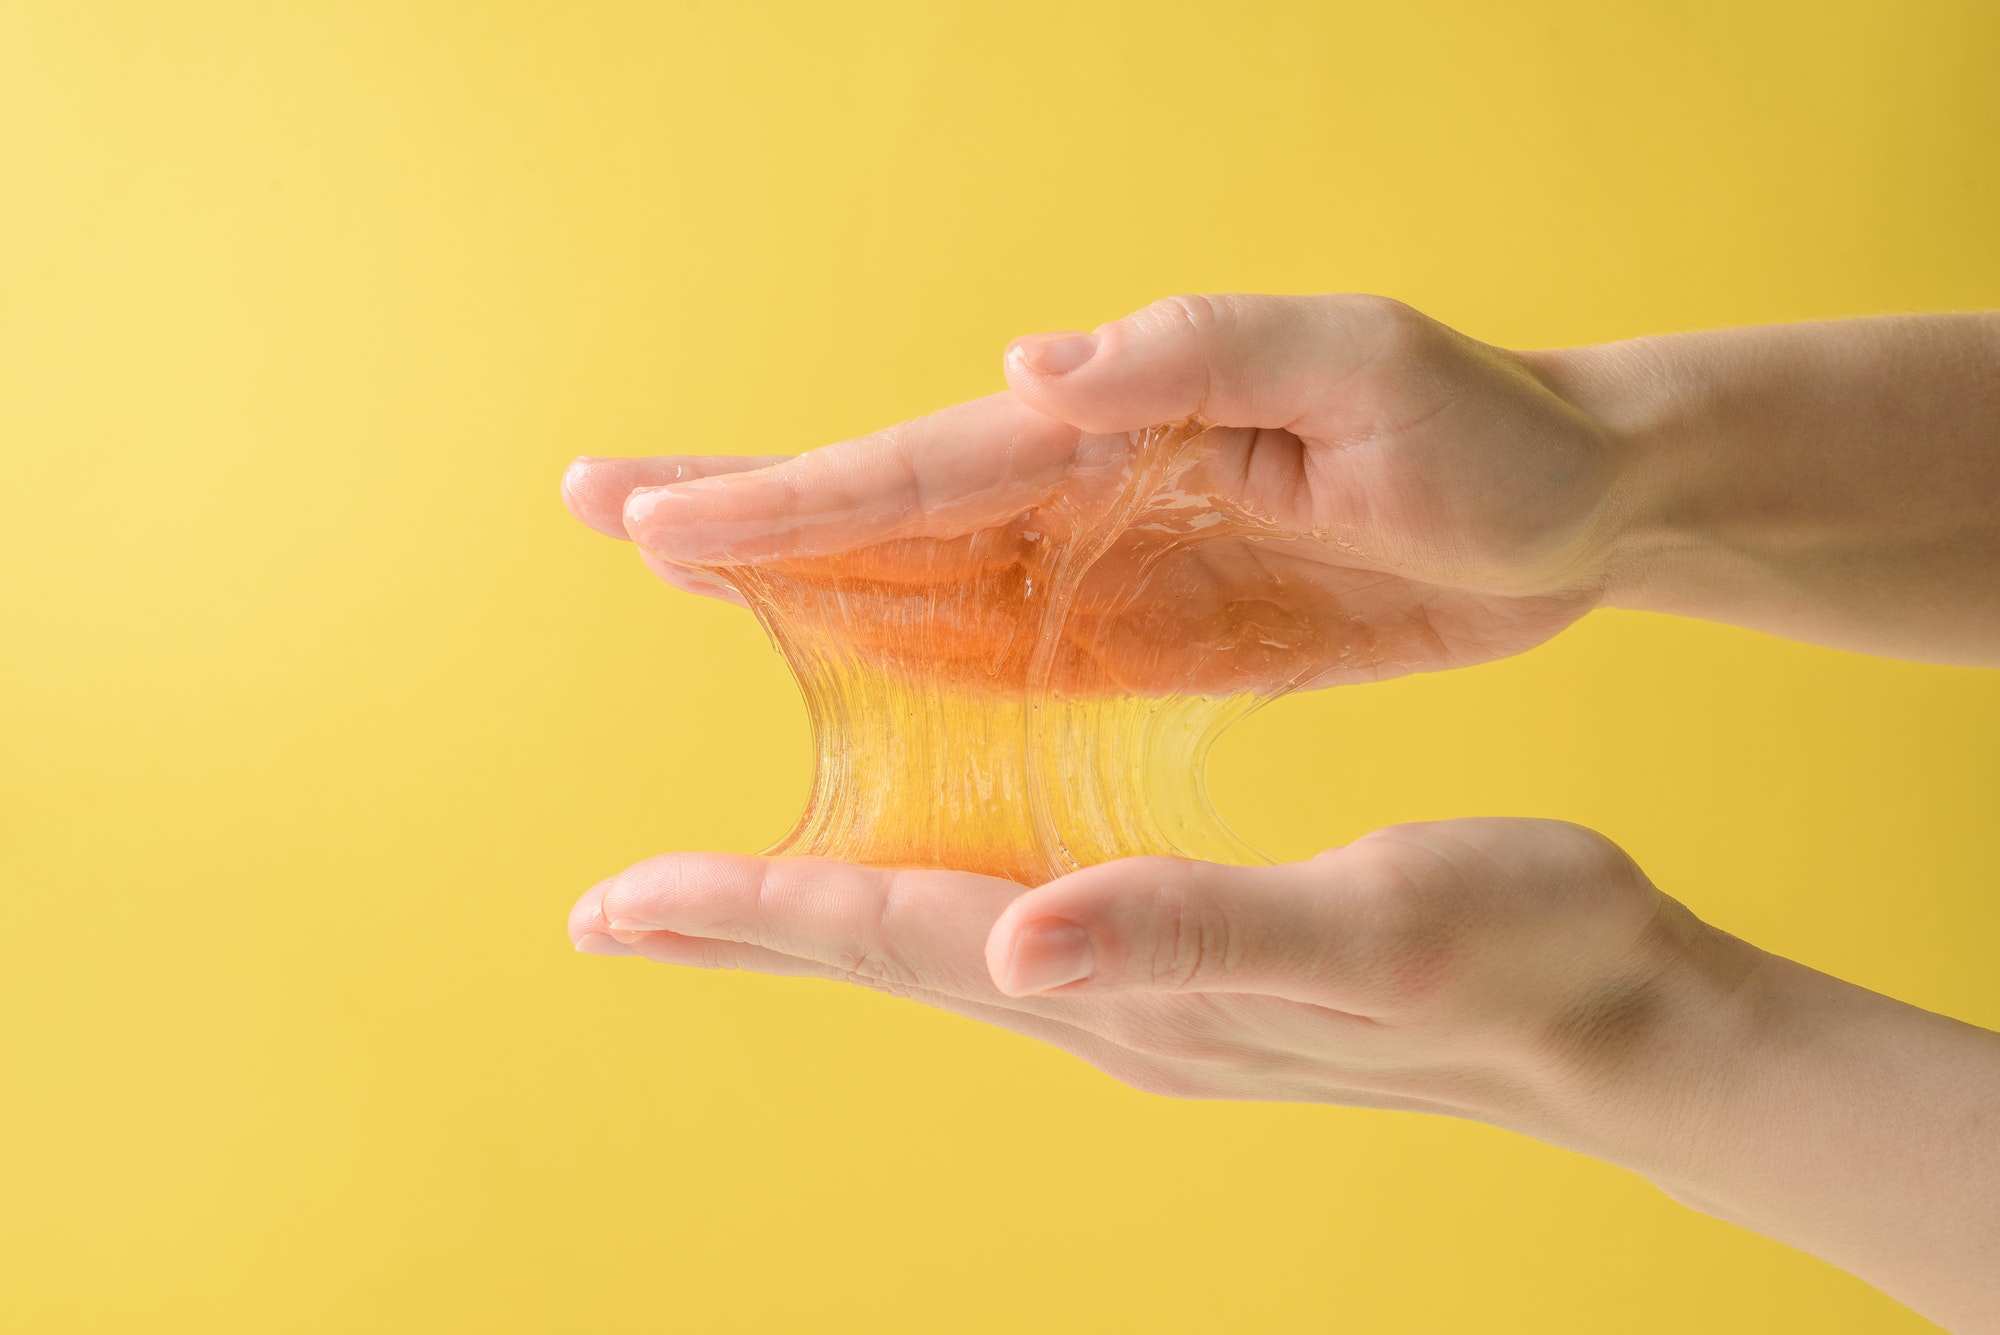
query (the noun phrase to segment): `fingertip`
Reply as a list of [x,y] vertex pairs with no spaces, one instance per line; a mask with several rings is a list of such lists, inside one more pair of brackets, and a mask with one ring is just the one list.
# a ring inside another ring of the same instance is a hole
[[563,474],[562,491],[565,504],[579,520],[598,531],[621,540],[630,536],[625,521],[625,507],[634,491],[659,491],[764,468],[783,461],[788,456],[663,456],[632,458],[583,456],[572,461]]
[[681,483],[633,489],[625,499],[621,518],[626,535],[647,552],[675,564],[727,563],[737,556],[731,546],[743,524],[731,520],[733,513],[747,508],[754,513],[762,492],[757,485],[732,478],[694,478]]
[[995,922],[989,931],[984,951],[985,961],[990,978],[996,987],[1004,992],[1007,986],[1006,977],[1018,934],[1018,917],[1011,912],[1011,905]]
[[1122,956],[1120,906],[1138,877],[1158,874],[1158,864],[1180,865],[1175,859],[1135,857],[1074,870],[1014,898],[1003,910],[989,933],[985,953],[989,974],[998,990],[1014,997],[1056,990],[1079,990],[1094,980],[1102,985],[1117,985],[1104,969]]
[[596,461],[594,456],[578,455],[565,468],[561,478],[561,489],[565,502],[574,508],[573,502],[580,479]]
[[1065,375],[1079,369],[1092,359],[1099,349],[1097,334],[1078,331],[1059,331],[1026,336],[1015,340],[1006,349],[1005,360],[1010,370],[1017,369],[1028,375],[1051,377]]
[[1005,375],[1015,396],[1037,412],[1091,434],[1114,435],[1185,417],[1187,413],[1162,409],[1158,395],[1145,383],[1133,383],[1135,374],[1144,382],[1144,362],[1135,363],[1131,356],[1131,339],[1122,322],[1111,322],[1088,334],[1065,332],[1027,336],[1010,343],[1003,361]]
[[607,930],[607,924],[603,916],[601,906],[604,893],[615,878],[608,878],[591,886],[580,896],[568,915],[567,924],[568,933],[574,944],[587,934],[594,932],[601,934]]
[[570,491],[573,481],[599,462],[598,456],[578,455],[566,466],[563,475],[563,487],[566,494]]
[[624,533],[636,541],[640,541],[643,533],[655,523],[655,516],[667,502],[664,499],[670,488],[666,486],[651,486],[632,489],[624,497],[620,515]]
[[1045,993],[1086,981],[1095,970],[1096,956],[1091,934],[1076,923],[1051,917],[1028,921],[1010,935],[997,969],[989,953],[989,966],[996,986],[1007,995],[1017,997]]
[[566,467],[561,479],[560,492],[565,508],[578,520],[594,530],[614,538],[624,539],[626,535],[617,514],[620,497],[601,483],[606,461],[595,456],[579,455]]

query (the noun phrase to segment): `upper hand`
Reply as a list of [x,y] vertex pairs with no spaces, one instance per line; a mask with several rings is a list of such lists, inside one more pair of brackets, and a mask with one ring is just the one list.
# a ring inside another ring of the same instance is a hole
[[[654,569],[685,589],[730,596],[695,567],[828,555],[898,538],[941,539],[1011,519],[1123,447],[1128,432],[1193,415],[1214,425],[1192,487],[1225,519],[1190,544],[1187,533],[1136,533],[1093,571],[1080,608],[1104,607],[1117,624],[1093,629],[1097,658],[1121,643],[1135,650],[1106,665],[1122,689],[1251,689],[1328,684],[1473,663],[1525,650],[1553,634],[1598,603],[1620,521],[1620,447],[1611,432],[1544,383],[1533,360],[1477,343],[1389,300],[1351,297],[1175,297],[1087,334],[1021,339],[1005,358],[1011,391],[789,459],[691,458],[577,461],[565,479],[565,497],[579,518],[608,534],[636,537]],[[1205,660],[1228,665],[1229,681],[1189,681],[1171,657],[1177,645],[1217,645],[1244,608],[1287,627]]]

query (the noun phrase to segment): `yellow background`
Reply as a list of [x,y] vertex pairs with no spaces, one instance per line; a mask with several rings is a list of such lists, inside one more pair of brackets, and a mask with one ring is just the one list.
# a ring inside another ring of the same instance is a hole
[[[1629,1174],[1476,1125],[1327,1108],[1178,1104],[1135,1094],[1029,1041],[855,990],[572,955],[563,913],[588,883],[654,850],[761,847],[796,814],[809,764],[801,709],[757,629],[732,608],[676,595],[561,511],[555,482],[571,455],[805,448],[995,388],[1007,337],[1103,320],[1175,290],[1380,290],[1494,342],[1536,347],[1714,325],[2000,304],[2000,10],[1989,3],[981,4],[14,3],[0,1],[0,692],[0,1327],[26,1331],[1914,1331],[1924,1324],[1817,1261],[1677,1207]],[[1224,742],[1217,800],[1247,836],[1289,857],[1394,820],[1482,813],[1560,815],[1602,828],[1708,919],[1849,979],[1998,1026],[2000,674],[1886,663],[1668,619],[1603,614],[1521,660],[1282,703]]]

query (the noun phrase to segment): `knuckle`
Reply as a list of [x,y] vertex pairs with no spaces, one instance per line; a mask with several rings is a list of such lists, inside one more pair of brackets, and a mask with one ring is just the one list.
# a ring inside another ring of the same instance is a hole
[[929,515],[936,499],[930,492],[928,475],[919,458],[919,438],[908,423],[899,423],[878,433],[883,457],[893,460],[903,487],[918,515]]
[[1149,322],[1175,332],[1193,336],[1196,341],[1203,341],[1229,322],[1232,309],[1227,298],[1201,294],[1177,294],[1152,303],[1141,315]]
[[1349,846],[1355,851],[1349,892],[1354,896],[1355,964],[1370,977],[1376,995],[1391,1002],[1408,1002],[1433,991],[1452,971],[1461,939],[1475,916],[1458,883],[1421,843],[1409,840],[1394,826]]
[[1238,338],[1242,314],[1240,298],[1200,294],[1182,294],[1158,300],[1130,319],[1138,334],[1156,339],[1164,356],[1164,364],[1178,376],[1175,413],[1208,418],[1216,391],[1216,362],[1224,356],[1224,350]]
[[1364,366],[1364,375],[1391,384],[1436,361],[1442,352],[1445,329],[1405,303],[1390,298],[1367,295],[1341,298],[1337,316],[1358,338],[1358,342],[1369,350]]
[[878,894],[858,902],[836,948],[834,966],[858,981],[901,995],[917,985],[920,979],[891,944],[905,899],[903,877],[897,873],[889,873]]
[[1551,837],[1564,845],[1571,865],[1575,871],[1595,879],[1609,879],[1642,875],[1630,855],[1619,845],[1608,837],[1587,827],[1566,822],[1549,821],[1544,823]]
[[900,1000],[924,1001],[925,997],[920,990],[906,982],[880,977],[854,975],[846,981],[874,992]]
[[1144,981],[1155,989],[1182,990],[1210,981],[1227,970],[1231,953],[1230,928],[1227,916],[1200,883],[1191,864],[1163,859],[1153,883],[1148,915],[1153,927],[1148,955],[1140,964]]
[[1410,337],[1428,328],[1431,322],[1414,308],[1397,299],[1373,294],[1345,294],[1337,299],[1338,308],[1343,316],[1375,336],[1393,339]]
[[908,986],[913,982],[892,954],[877,947],[874,943],[859,939],[850,939],[841,943],[833,952],[832,967],[856,981],[877,987],[881,990]]
[[833,968],[857,981],[873,983],[886,981],[875,953],[861,943],[849,941],[841,943],[833,952],[829,962]]
[[1549,843],[1548,864],[1543,876],[1540,899],[1544,913],[1559,916],[1581,930],[1588,925],[1622,942],[1638,938],[1657,925],[1664,897],[1630,855],[1610,838],[1588,828],[1561,822],[1544,822],[1542,832]]

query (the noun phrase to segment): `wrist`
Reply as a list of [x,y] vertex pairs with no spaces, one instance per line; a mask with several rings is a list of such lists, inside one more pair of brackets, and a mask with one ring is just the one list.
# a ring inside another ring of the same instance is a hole
[[1593,425],[1607,457],[1607,482],[1601,506],[1596,568],[1603,606],[1660,609],[1672,600],[1669,591],[1678,573],[1706,562],[1714,548],[1702,512],[1708,470],[1703,445],[1711,436],[1688,377],[1667,354],[1663,339],[1637,339],[1617,343],[1529,353],[1529,364],[1541,380]]
[[1672,941],[1657,948],[1670,956],[1649,978],[1630,1006],[1641,1019],[1625,1043],[1568,1065],[1558,1082],[1573,1117],[1564,1130],[1586,1151],[1639,1172],[1679,1198],[1699,1194],[1692,1165],[1728,1133],[1731,1110],[1751,1100],[1747,1091],[1783,1042],[1783,1009],[1767,992],[1770,975],[1780,960],[1703,922],[1669,900],[1660,935]]
[[1782,1006],[1768,994],[1768,976],[1784,961],[1702,922],[1678,903],[1661,895],[1658,911],[1621,960],[1584,994],[1572,997],[1538,1022],[1521,1047],[1526,1075],[1516,1086],[1527,1094],[1502,1122],[1511,1128],[1639,1172],[1678,1197],[1695,1193],[1685,1185],[1696,1146],[1712,1146],[1732,1108],[1738,1107],[1783,1038]]
[[1954,1329],[2000,1302],[2000,1279],[1990,1262],[2000,1251],[2000,1130],[1990,1113],[2000,1102],[2000,1036],[1844,982],[1709,928],[1667,900],[1677,922],[1664,925],[1672,958],[1627,1007],[1638,1018],[1624,1043],[1600,1046],[1589,1058],[1550,1061],[1541,1124],[1529,1133],[1637,1172],[1682,1203],[1819,1256]]

